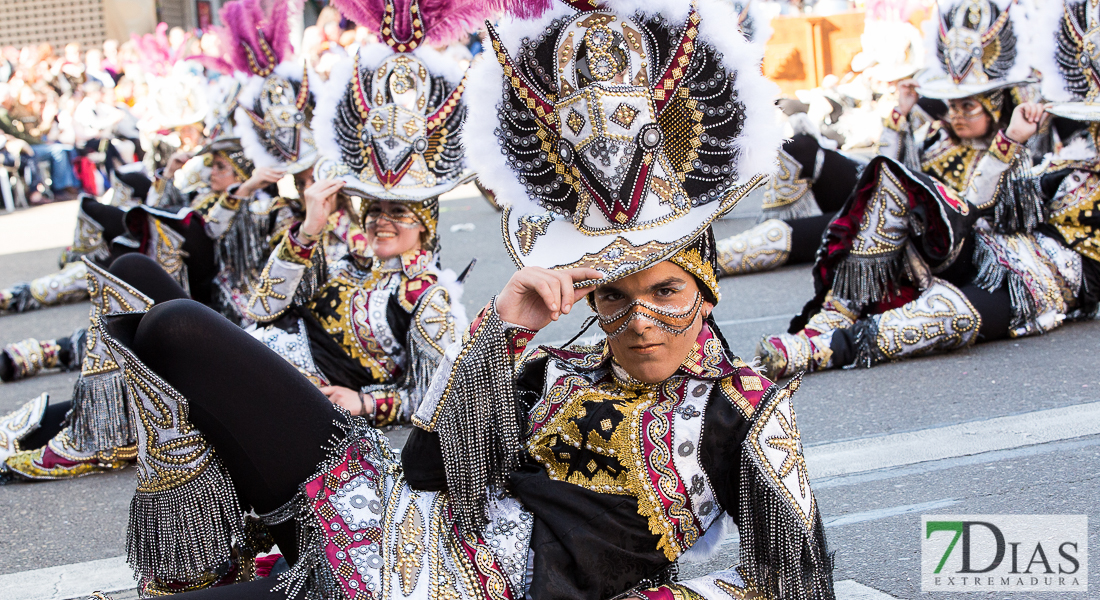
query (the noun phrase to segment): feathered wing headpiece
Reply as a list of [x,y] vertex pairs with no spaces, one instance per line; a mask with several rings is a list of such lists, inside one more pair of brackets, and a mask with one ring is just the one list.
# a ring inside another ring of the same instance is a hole
[[319,144],[326,158],[317,166],[317,177],[343,179],[346,191],[369,198],[420,203],[458,186],[463,166],[463,150],[459,138],[465,113],[463,76],[459,66],[430,47],[447,43],[474,29],[499,6],[493,2],[462,0],[443,2],[436,0],[337,0],[332,4],[353,21],[380,31],[383,42],[364,48],[353,58],[334,68],[328,83],[320,89],[316,122]]
[[507,204],[501,222],[506,246],[517,265],[553,268],[589,267],[601,271],[610,282],[669,258],[694,240],[773,170],[781,136],[772,113],[777,88],[759,73],[763,46],[728,33],[737,28],[737,16],[723,0],[689,2],[625,0],[592,4],[579,0],[557,4],[537,19],[516,18],[490,30],[489,55],[470,69],[467,97],[469,112],[463,139],[469,160],[482,182]]
[[1031,37],[1027,33],[1027,21],[1031,3],[1021,3],[1017,0],[945,0],[937,3],[937,12],[932,21],[927,45],[935,55],[925,63],[930,66],[921,77],[920,93],[927,97],[942,99],[962,98],[984,93],[1030,81]]
[[1044,7],[1038,22],[1037,38],[1043,42],[1038,49],[1038,67],[1042,73],[1042,91],[1044,97],[1055,102],[1047,110],[1053,114],[1075,120],[1100,121],[1100,56],[1096,53],[1100,45],[1100,6],[1089,0],[1067,0],[1066,2],[1050,1]]
[[287,0],[235,0],[224,5],[219,13],[224,26],[219,32],[228,55],[228,61],[238,71],[248,76],[237,98],[235,133],[248,156],[257,167],[279,167],[295,174],[312,166],[317,160],[316,146],[308,124],[313,105],[308,66],[291,58]]

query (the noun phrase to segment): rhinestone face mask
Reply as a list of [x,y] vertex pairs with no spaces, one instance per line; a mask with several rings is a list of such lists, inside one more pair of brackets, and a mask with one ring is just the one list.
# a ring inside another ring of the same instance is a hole
[[687,307],[672,307],[664,308],[656,306],[643,300],[636,300],[620,310],[610,315],[605,315],[597,311],[597,318],[601,329],[606,333],[609,338],[614,338],[626,332],[631,322],[636,319],[646,319],[671,335],[682,335],[691,328],[703,303],[703,296],[697,291],[692,301]]

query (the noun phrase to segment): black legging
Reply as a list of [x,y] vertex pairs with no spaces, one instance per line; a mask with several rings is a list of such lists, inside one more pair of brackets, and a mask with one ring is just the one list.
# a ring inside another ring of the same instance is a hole
[[[243,501],[259,513],[270,512],[289,501],[325,458],[324,443],[343,432],[335,423],[343,418],[326,397],[282,357],[214,311],[191,300],[174,300],[156,306],[141,319],[131,346],[140,360],[190,401],[190,420],[209,440],[225,464]],[[293,521],[269,528],[290,565],[297,561],[297,540]]]
[[858,163],[834,150],[822,149],[814,137],[799,133],[783,145],[783,149],[803,166],[798,176],[805,179],[813,178],[818,152],[822,151],[825,155],[821,171],[811,187],[816,201],[823,214],[818,216],[784,220],[792,229],[792,240],[790,253],[786,265],[812,262],[821,243],[823,233],[858,184],[860,170]]
[[[215,258],[214,243],[206,234],[202,219],[195,214],[187,222],[168,220],[163,223],[185,237],[181,248],[185,253],[183,260],[188,269],[188,281],[192,298],[207,305],[211,300],[212,279],[216,276],[218,268]],[[89,197],[82,200],[81,208],[91,219],[104,228],[103,237],[110,247],[110,256],[97,262],[105,268],[113,265],[119,258],[135,254],[134,249],[126,245],[109,243],[114,239],[125,234],[126,230],[124,221],[126,212],[118,207],[102,204]]]

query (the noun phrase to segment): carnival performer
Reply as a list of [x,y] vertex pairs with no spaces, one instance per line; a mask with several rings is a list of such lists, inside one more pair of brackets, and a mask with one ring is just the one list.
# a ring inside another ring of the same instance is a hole
[[[306,214],[302,223],[291,228],[267,263],[247,307],[247,315],[259,325],[250,332],[309,376],[333,402],[380,425],[410,421],[444,352],[466,325],[460,301],[461,287],[454,273],[438,267],[438,196],[460,184],[463,165],[459,136],[465,111],[461,71],[429,47],[398,49],[401,43],[384,35],[386,42],[362,48],[355,57],[333,67],[329,81],[317,91],[320,97],[314,123],[325,156],[314,170],[319,182],[305,192]],[[366,247],[352,246],[338,261],[326,256],[326,244],[319,241],[331,212],[354,197],[361,200]]]
[[[1030,177],[1031,157],[1025,145],[1037,131],[1043,106],[1019,100],[1031,68],[1022,56],[1034,56],[1018,33],[1018,5],[991,0],[964,0],[939,6],[936,46],[939,61],[920,83],[920,94],[948,101],[948,122],[933,121],[916,140],[910,119],[917,101],[915,86],[902,85],[900,104],[887,123],[881,153],[864,171],[855,192],[828,227],[814,266],[815,295],[785,334],[766,336],[757,348],[769,375],[778,378],[803,370],[814,371],[857,363],[867,365],[912,355],[967,347],[978,339],[989,340],[1045,329],[1018,312],[1022,296],[1003,285],[983,284],[983,248],[980,230],[1006,234],[1032,231],[1042,220],[1042,201]],[[890,323],[890,336],[899,336],[890,344],[853,325],[865,320]],[[997,122],[1015,105],[1008,127],[998,130]],[[983,52],[981,61],[961,56],[966,47],[973,57]],[[871,345],[878,345],[874,359],[866,357]]]
[[[798,382],[776,387],[730,353],[709,313],[719,298],[711,223],[760,182],[778,146],[778,133],[768,124],[773,90],[759,73],[760,52],[731,35],[728,9],[710,0],[653,11],[629,0],[598,8],[560,4],[541,10],[523,4],[524,15],[489,31],[495,55],[471,68],[465,143],[488,186],[513,200],[501,217],[506,247],[522,268],[477,318],[465,343],[452,344],[415,419],[416,428],[397,462],[381,432],[332,405],[290,366],[201,305],[180,301],[102,320],[113,355],[124,364],[148,438],[138,444],[142,473],[132,508],[128,547],[145,592],[186,590],[250,578],[250,554],[268,545],[241,523],[242,505],[256,510],[292,566],[285,576],[196,593],[195,598],[265,598],[277,584],[292,597],[614,598],[833,598],[831,566],[791,404]],[[544,348],[520,358],[536,331],[571,310],[587,296],[608,339],[593,348]],[[739,525],[742,565],[687,581],[671,580],[673,562],[716,548],[731,517]],[[673,156],[703,135],[731,142],[691,162]],[[529,147],[537,132],[553,142],[548,171]],[[608,179],[603,155],[588,146],[622,157],[623,178]],[[186,448],[186,462],[157,451],[167,444]],[[411,19],[413,32],[434,17],[425,6]],[[369,26],[369,16],[344,8],[346,15]],[[702,166],[719,165],[721,177],[705,177]],[[638,191],[615,202],[610,191]]]
[[[1015,123],[1035,115],[1036,106],[1029,106],[1023,115],[1016,115],[1016,108],[1031,101],[1029,36],[1019,37],[1018,30],[1027,22],[1026,7],[1013,0],[969,0],[939,5],[938,24],[926,44],[936,52],[929,59],[933,64],[917,79],[898,83],[899,104],[885,120],[877,154],[896,160],[911,172],[925,174],[980,211],[995,211],[1009,229],[1037,223],[1036,204],[1015,207],[996,200],[1010,197],[1011,182],[1024,180],[1031,165],[1022,142],[1012,145],[1002,138]],[[863,167],[839,152],[822,148],[813,153],[810,140],[794,138],[779,153],[780,170],[766,188],[761,224],[718,242],[724,274],[733,275],[769,270],[780,266],[814,261],[814,252],[832,218],[852,209],[835,214],[856,188]],[[983,54],[980,60],[962,56],[972,41]],[[949,109],[945,118],[940,118],[933,106],[946,102]]]

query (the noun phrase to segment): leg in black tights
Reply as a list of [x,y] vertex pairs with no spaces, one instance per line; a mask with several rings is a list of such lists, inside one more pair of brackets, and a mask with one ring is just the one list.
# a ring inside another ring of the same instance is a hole
[[[302,483],[313,474],[325,456],[323,446],[331,437],[343,435],[335,421],[343,419],[327,398],[283,358],[209,308],[188,300],[176,300],[155,306],[140,322],[133,343],[133,351],[144,363],[189,400],[191,421],[207,437],[223,460],[243,500],[259,513],[269,512],[290,501]],[[295,562],[297,549],[293,522],[271,528],[273,536],[290,563]]]
[[20,449],[24,451],[37,449],[46,445],[55,435],[61,431],[64,419],[72,404],[70,400],[56,404],[52,403],[45,409],[39,428],[19,442]]
[[176,299],[187,299],[188,295],[178,283],[153,259],[142,254],[132,253],[121,256],[112,263],[109,272],[149,297],[157,304]]

